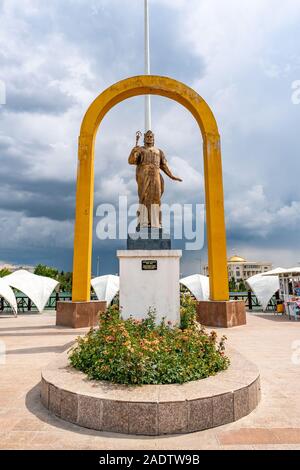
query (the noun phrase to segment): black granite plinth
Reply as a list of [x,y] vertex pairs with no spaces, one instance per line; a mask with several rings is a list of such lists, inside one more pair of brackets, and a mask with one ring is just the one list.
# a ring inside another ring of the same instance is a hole
[[143,228],[134,233],[128,234],[127,243],[127,250],[171,250],[171,241],[170,234],[163,232],[163,229],[147,228]]

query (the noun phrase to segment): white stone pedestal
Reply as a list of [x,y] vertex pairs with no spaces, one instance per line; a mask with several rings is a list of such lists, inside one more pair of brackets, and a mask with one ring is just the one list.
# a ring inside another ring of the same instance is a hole
[[156,316],[158,323],[164,316],[167,321],[180,323],[180,287],[179,283],[180,271],[180,259],[182,255],[182,250],[121,250],[116,253],[119,259],[120,273],[120,306],[122,313],[122,318],[127,319],[131,314],[134,318],[141,319],[146,318],[149,308],[156,309]]

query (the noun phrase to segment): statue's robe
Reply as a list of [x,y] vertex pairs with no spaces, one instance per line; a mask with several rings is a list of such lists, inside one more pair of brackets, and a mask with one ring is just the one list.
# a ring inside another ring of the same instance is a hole
[[161,168],[163,170],[167,162],[163,152],[159,149],[155,147],[139,147],[133,149],[129,157],[129,163],[137,165],[136,172],[136,179],[138,186],[139,203],[140,205],[138,213],[138,225],[141,227],[153,227],[157,228],[161,227],[161,212],[160,210],[161,200],[164,190],[164,180],[160,173]]

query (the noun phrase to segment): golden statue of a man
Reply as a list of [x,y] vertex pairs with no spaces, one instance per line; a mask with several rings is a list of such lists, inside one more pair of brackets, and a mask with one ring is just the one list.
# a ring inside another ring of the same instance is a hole
[[138,186],[139,203],[138,220],[138,228],[150,227],[157,228],[161,228],[161,200],[164,190],[164,181],[160,172],[161,170],[174,181],[181,181],[183,180],[173,175],[168,166],[166,158],[163,151],[154,146],[154,136],[153,132],[149,130],[144,135],[144,146],[140,146],[136,145],[132,150],[128,160],[129,164],[136,165],[136,178]]

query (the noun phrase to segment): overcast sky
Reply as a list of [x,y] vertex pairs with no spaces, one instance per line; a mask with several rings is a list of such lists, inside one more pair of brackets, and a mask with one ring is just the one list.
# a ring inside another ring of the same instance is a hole
[[[209,103],[216,117],[221,135],[228,244],[228,254],[236,253],[251,260],[271,261],[276,265],[297,265],[300,260],[300,185],[299,142],[300,105],[292,104],[292,83],[300,78],[300,0],[294,0],[169,0],[150,0],[152,74],[171,76],[191,86]],[[64,269],[72,269],[73,224],[77,159],[77,139],[82,118],[91,101],[103,90],[118,80],[143,73],[143,0],[0,0],[0,80],[5,83],[7,91],[6,104],[0,107],[0,260],[13,263],[45,263]],[[165,202],[195,203],[204,201],[203,185],[202,138],[193,117],[175,102],[156,97],[153,101],[153,129],[156,134],[156,144],[165,151],[172,171],[185,179],[182,184],[166,180]],[[135,141],[135,132],[143,127],[143,97],[124,101],[105,117],[97,139],[96,154],[95,207],[102,202],[116,202],[119,195],[127,195],[132,203],[136,198],[135,170],[127,162],[129,152]],[[94,272],[97,256],[100,256],[101,273],[116,272],[115,249],[124,247],[124,242],[101,242],[94,236]],[[200,252],[190,252],[184,257],[183,274],[197,272],[200,262],[206,259],[206,248]]]

